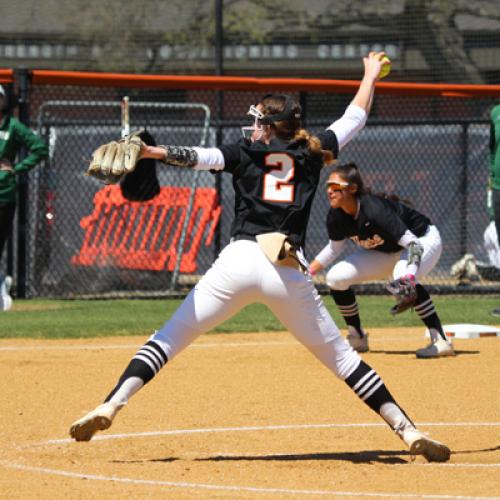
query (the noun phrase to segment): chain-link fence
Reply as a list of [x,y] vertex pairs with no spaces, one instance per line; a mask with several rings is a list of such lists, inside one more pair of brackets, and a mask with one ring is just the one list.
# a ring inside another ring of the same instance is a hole
[[[121,103],[124,96],[130,97],[130,129],[145,127],[159,144],[198,145],[212,146],[238,140],[248,107],[262,96],[261,85],[252,90],[196,90],[179,82],[179,90],[140,88],[136,85],[102,86],[32,84],[30,88],[30,125],[43,136],[50,148],[49,159],[29,173],[26,268],[26,295],[60,297],[116,295],[121,294],[150,295],[182,292],[194,284],[209,267],[222,247],[229,241],[234,199],[231,175],[200,172],[158,165],[158,176],[164,192],[157,201],[140,205],[119,198],[119,187],[107,187],[84,175],[90,154],[98,145],[121,136]],[[406,95],[386,89],[383,95],[377,95],[367,126],[358,137],[341,152],[340,162],[356,161],[366,181],[376,191],[394,193],[413,202],[414,206],[428,216],[441,232],[444,248],[442,259],[426,281],[436,291],[455,293],[459,291],[498,292],[498,282],[483,279],[461,286],[450,274],[451,265],[466,253],[472,253],[480,260],[487,260],[482,236],[488,224],[487,210],[489,111],[495,102],[493,97],[462,98],[433,95]],[[340,117],[355,92],[333,86],[329,92],[309,91],[305,82],[301,91],[292,93],[303,105],[306,129],[318,132]],[[320,187],[314,202],[307,234],[306,253],[310,260],[328,242],[325,221],[329,205],[324,190]],[[13,270],[18,268],[19,249],[14,231]],[[381,288],[373,283],[362,289],[373,293]],[[318,287],[323,287],[323,277],[318,276]],[[320,186],[329,175],[324,171]]]
[[[102,207],[98,194],[103,193],[103,185],[94,179],[85,176],[85,160],[96,147],[119,137],[121,126],[121,101],[80,101],[59,99],[46,101],[39,108],[37,126],[49,144],[49,160],[32,178],[30,199],[37,210],[31,212],[31,225],[43,229],[34,233],[35,239],[31,241],[29,262],[36,263],[31,274],[30,287],[34,295],[103,292],[113,290],[174,290],[180,273],[185,268],[193,272],[193,266],[183,266],[182,260],[177,258],[181,248],[190,244],[189,239],[195,231],[188,226],[189,220],[198,216],[194,211],[197,191],[213,183],[210,175],[166,167],[157,170],[160,185],[190,189],[186,197],[182,191],[172,191],[161,205],[131,203],[121,198],[114,204],[105,199],[106,206]],[[158,143],[181,143],[204,146],[210,142],[210,109],[202,103],[186,103],[130,101],[130,127],[145,127]],[[212,260],[211,249],[201,244],[200,260]],[[145,235],[145,223],[156,226]],[[76,290],[75,283],[82,283]]]

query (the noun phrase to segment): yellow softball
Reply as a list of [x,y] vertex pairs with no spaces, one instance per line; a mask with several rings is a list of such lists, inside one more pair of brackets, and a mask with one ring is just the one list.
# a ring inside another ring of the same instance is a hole
[[384,78],[388,75],[390,74],[392,65],[391,61],[388,56],[384,56],[381,60],[382,64],[382,67],[379,75],[379,79],[383,79]]

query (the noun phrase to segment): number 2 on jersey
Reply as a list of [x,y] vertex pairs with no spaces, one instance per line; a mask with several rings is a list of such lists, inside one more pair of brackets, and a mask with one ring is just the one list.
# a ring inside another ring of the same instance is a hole
[[263,199],[267,201],[278,202],[292,202],[294,199],[294,185],[289,182],[293,179],[295,170],[294,158],[286,153],[271,153],[265,157],[265,165],[272,168],[264,177],[263,190]]

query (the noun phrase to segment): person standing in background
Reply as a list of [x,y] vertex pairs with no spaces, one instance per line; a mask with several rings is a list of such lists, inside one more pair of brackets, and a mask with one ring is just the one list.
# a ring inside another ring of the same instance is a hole
[[476,262],[478,273],[484,278],[483,273],[488,273],[485,275],[491,279],[497,278],[500,274],[500,239],[496,228],[494,210],[493,212],[492,193],[490,186],[487,192],[487,208],[489,219],[490,221],[483,234],[484,249],[488,257],[488,261],[486,263]]
[[[40,137],[17,119],[11,115],[10,108],[4,87],[0,84],[0,260],[1,260],[6,241],[11,233],[16,206],[18,180],[17,176],[22,173],[27,172],[48,156],[48,148]],[[8,311],[12,306],[12,299],[10,295],[10,290],[12,283],[12,277],[0,275],[0,311]],[[28,152],[27,156],[23,160],[16,163],[16,157],[24,146]]]
[[[491,111],[490,116],[490,138],[489,142],[490,166],[490,178],[492,194],[492,202],[495,225],[498,239],[500,245],[500,105],[495,105]],[[500,316],[500,306],[492,310],[490,314],[494,316]]]

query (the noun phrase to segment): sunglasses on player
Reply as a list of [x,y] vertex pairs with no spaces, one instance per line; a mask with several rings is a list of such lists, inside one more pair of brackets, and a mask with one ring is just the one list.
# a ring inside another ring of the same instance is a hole
[[338,181],[328,180],[326,183],[326,188],[327,190],[340,191],[345,190],[349,186],[349,182]]

